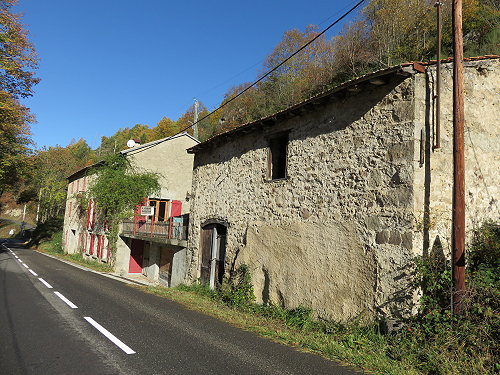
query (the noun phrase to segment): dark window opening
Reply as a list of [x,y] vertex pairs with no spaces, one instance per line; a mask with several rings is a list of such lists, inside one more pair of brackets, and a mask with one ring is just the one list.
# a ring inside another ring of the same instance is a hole
[[159,202],[158,213],[158,221],[165,221],[166,215],[167,202],[163,201],[161,201]]
[[169,207],[170,203],[169,200],[163,199],[153,198],[149,198],[149,206],[150,206],[155,208],[153,217],[150,217],[150,219],[154,219],[155,222],[162,222],[166,221],[169,216]]
[[269,141],[269,158],[268,169],[269,177],[273,180],[278,179],[282,179],[287,177],[287,156],[288,134],[277,137],[271,138]]

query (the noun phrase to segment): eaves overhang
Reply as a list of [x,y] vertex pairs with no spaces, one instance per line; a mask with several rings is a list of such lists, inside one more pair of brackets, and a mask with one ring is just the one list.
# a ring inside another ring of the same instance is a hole
[[[374,85],[381,85],[385,83],[383,78],[392,75],[396,75],[409,76],[413,74],[425,73],[428,66],[434,65],[438,62],[435,60],[427,62],[409,62],[372,72],[345,82],[327,91],[288,108],[266,117],[237,127],[228,131],[219,134],[186,150],[189,153],[195,154],[198,152],[215,146],[222,143],[231,138],[254,131],[262,127],[272,126],[278,121],[308,112],[327,101],[332,97],[342,92],[347,91],[354,94],[362,90],[362,87],[368,83]],[[465,58],[464,61],[476,61],[492,59],[499,59],[500,55],[486,55],[481,56]],[[442,63],[449,63],[454,60],[451,58],[441,60]]]

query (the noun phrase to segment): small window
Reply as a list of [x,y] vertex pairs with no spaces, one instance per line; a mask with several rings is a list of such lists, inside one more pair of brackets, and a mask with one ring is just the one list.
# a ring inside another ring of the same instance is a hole
[[158,221],[162,222],[167,220],[169,216],[168,214],[169,210],[169,200],[165,199],[151,198],[149,200],[149,206],[155,207],[154,220],[155,221],[159,222]]
[[288,134],[282,134],[269,139],[268,170],[268,176],[271,180],[282,179],[287,178],[287,154],[288,138]]

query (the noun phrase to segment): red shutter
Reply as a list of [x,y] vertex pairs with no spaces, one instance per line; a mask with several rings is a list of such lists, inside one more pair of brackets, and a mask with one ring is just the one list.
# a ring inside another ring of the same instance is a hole
[[92,200],[89,200],[88,204],[88,208],[87,223],[86,228],[89,229],[90,227],[90,222],[92,211]]
[[176,217],[181,215],[182,211],[182,203],[181,201],[173,200],[171,203],[171,217]]
[[96,223],[97,207],[97,202],[95,201],[93,201],[93,206],[91,226],[92,228],[93,229]]
[[97,238],[97,257],[100,258],[102,257],[102,235],[99,235]]
[[142,221],[146,221],[147,217],[143,216],[141,216],[141,206],[146,206],[148,203],[148,198],[146,197],[137,205],[135,207],[134,216],[134,220],[135,222]]
[[89,251],[90,255],[93,255],[94,251],[94,248],[95,236],[93,233],[90,237],[90,247]]

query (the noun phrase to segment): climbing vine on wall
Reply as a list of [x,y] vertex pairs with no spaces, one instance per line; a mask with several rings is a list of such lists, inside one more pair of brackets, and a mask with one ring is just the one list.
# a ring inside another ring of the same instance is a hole
[[141,202],[144,198],[158,193],[160,189],[159,178],[158,174],[142,170],[131,164],[127,158],[120,154],[114,154],[105,158],[94,170],[95,174],[95,178],[89,189],[83,196],[79,197],[79,205],[82,210],[87,210],[89,200],[96,202],[96,223],[101,226],[108,232],[107,235],[110,246],[113,262],[116,254],[116,243],[118,238],[119,224],[122,220],[132,216],[135,206]]

